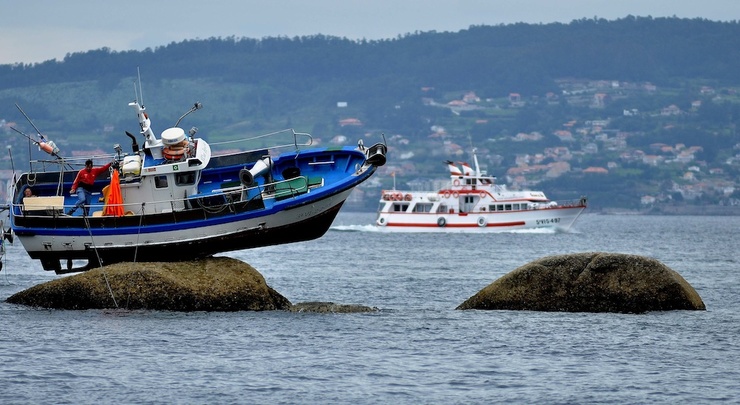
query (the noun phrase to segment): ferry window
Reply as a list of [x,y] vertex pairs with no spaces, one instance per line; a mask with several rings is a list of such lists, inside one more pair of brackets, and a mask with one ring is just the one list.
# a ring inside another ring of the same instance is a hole
[[513,204],[513,210],[520,210],[520,204]]
[[405,212],[409,205],[408,203],[394,203],[393,207],[393,211],[398,212]]
[[506,204],[505,206],[505,210],[508,211],[510,211],[512,209],[511,204]]
[[496,210],[496,205],[489,205],[488,210],[493,212],[494,211]]
[[446,205],[442,204],[438,207],[437,212],[438,213],[443,213],[447,212],[448,209]]
[[177,173],[175,177],[175,181],[176,185],[180,186],[183,185],[191,185],[195,184],[195,175],[192,171],[188,173]]
[[497,206],[497,211],[502,211],[504,210],[504,206],[500,204],[498,205]]
[[167,188],[168,186],[167,176],[163,175],[159,176],[156,176],[154,179],[156,189],[157,188]]
[[431,212],[432,204],[430,203],[419,203],[414,206],[413,211],[414,212],[421,212],[426,213]]

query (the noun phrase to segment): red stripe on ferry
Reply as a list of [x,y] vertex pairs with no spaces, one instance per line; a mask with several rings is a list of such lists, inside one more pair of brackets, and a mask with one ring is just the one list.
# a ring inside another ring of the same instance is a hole
[[[392,227],[428,227],[441,228],[436,224],[422,224],[400,223],[389,223],[385,226]],[[487,227],[500,227],[517,226],[521,226],[525,225],[525,221],[516,221],[518,222],[495,223],[490,223],[485,226]],[[444,226],[447,228],[463,228],[467,227],[476,228],[481,227],[476,224],[449,224],[449,223]]]

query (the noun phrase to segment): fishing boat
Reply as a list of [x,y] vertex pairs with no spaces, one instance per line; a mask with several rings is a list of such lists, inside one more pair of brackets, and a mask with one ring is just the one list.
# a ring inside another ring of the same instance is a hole
[[[8,208],[12,232],[21,243],[31,258],[39,260],[44,270],[60,273],[75,272],[118,262],[153,261],[174,262],[201,258],[223,252],[310,240],[321,237],[328,229],[343,204],[354,188],[369,178],[386,160],[386,145],[382,142],[366,148],[359,140],[357,147],[312,147],[313,136],[290,129],[258,137],[261,147],[221,154],[212,152],[212,144],[196,134],[196,127],[187,132],[178,125],[184,117],[202,107],[198,102],[171,127],[156,136],[148,113],[141,102],[129,102],[139,120],[140,138],[126,131],[131,141],[131,152],[124,152],[118,143],[110,155],[93,157],[95,166],[112,162],[109,174],[98,177],[93,187],[93,202],[71,215],[67,214],[77,201],[77,197],[69,193],[82,161],[60,157],[58,147],[45,138],[33,138],[39,149],[48,152],[55,159],[31,161],[31,170],[16,177]],[[31,188],[33,196],[23,196],[26,188]],[[276,143],[264,146],[273,138]]]
[[450,161],[446,162],[450,175],[450,181],[444,188],[434,191],[407,191],[392,189],[382,191],[375,225],[380,229],[391,232],[495,232],[539,228],[552,228],[558,230],[568,230],[588,205],[585,196],[575,201],[559,202],[549,200],[542,191],[510,190],[504,185],[495,183],[496,178],[481,172],[475,151],[473,151],[474,169],[467,163],[462,162],[460,167]]

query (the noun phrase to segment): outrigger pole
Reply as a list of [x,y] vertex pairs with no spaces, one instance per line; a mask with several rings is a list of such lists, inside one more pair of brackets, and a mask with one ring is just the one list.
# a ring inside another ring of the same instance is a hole
[[13,127],[10,127],[11,129],[27,138],[30,141],[39,147],[39,149],[55,157],[60,160],[62,160],[63,164],[72,169],[72,166],[65,162],[63,158],[59,154],[59,149],[53,141],[47,140],[44,136],[28,116],[16,102],[15,105],[17,108],[23,115],[36,131],[40,141],[35,140],[32,137]]

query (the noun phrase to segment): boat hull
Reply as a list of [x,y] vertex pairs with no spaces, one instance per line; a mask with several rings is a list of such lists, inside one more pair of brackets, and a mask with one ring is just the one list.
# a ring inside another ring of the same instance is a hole
[[568,231],[586,207],[580,206],[542,208],[534,210],[527,210],[508,212],[504,212],[432,213],[383,212],[378,215],[375,225],[382,231],[393,232],[478,232],[482,233],[503,232],[532,229],[553,229],[557,231]]
[[[181,229],[176,229],[178,224],[163,226],[158,230],[152,225],[139,228],[127,226],[118,228],[87,230],[58,228],[45,230],[44,233],[16,231],[16,235],[21,242],[31,258],[40,260],[45,270],[53,270],[59,273],[82,270],[120,262],[150,261],[173,262],[198,259],[218,253],[316,239],[325,234],[352,189],[348,189],[319,200],[312,200],[297,206],[281,210],[272,214],[249,217],[246,213],[241,221],[234,218],[210,225],[180,223]],[[63,267],[64,261],[71,263],[72,260],[84,260],[88,263],[82,268]]]

